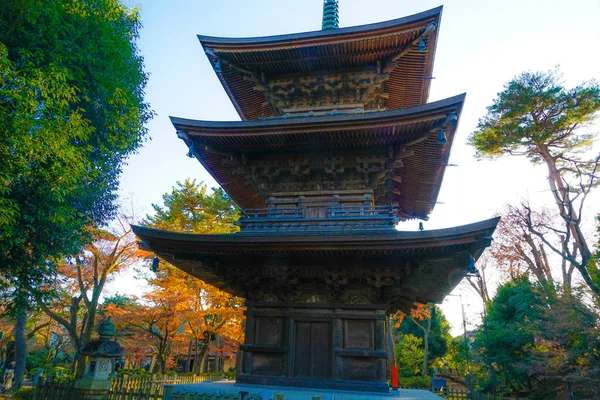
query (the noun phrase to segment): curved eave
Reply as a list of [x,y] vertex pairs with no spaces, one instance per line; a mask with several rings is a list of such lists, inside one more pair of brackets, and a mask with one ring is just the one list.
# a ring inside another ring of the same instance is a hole
[[257,37],[246,37],[242,38],[222,37],[203,35],[197,35],[199,40],[205,48],[212,46],[222,48],[234,49],[242,51],[258,48],[263,49],[294,46],[303,46],[313,44],[320,42],[329,42],[333,39],[337,40],[341,39],[345,40],[359,36],[377,36],[399,30],[408,29],[414,24],[433,18],[440,19],[443,8],[443,5],[423,12],[400,18],[376,23],[355,26],[335,29],[314,31],[299,33]]
[[366,125],[372,126],[384,124],[388,122],[425,118],[436,113],[446,112],[449,108],[456,109],[460,113],[466,96],[466,92],[449,98],[421,105],[399,109],[377,112],[353,114],[345,114],[305,117],[284,117],[245,121],[212,121],[188,119],[170,116],[170,120],[177,130],[192,131],[198,134],[204,132],[208,135],[213,134],[247,135],[252,132],[260,135],[270,130],[283,131],[287,129],[298,129],[330,126],[336,127]]
[[343,151],[405,145],[425,135],[427,139],[412,146],[415,155],[404,159],[403,183],[393,183],[402,195],[394,195],[394,201],[399,203],[404,213],[412,218],[426,219],[436,203],[445,167],[448,161],[455,132],[456,123],[447,132],[448,145],[438,145],[436,134],[426,134],[444,122],[449,113],[455,112],[460,116],[465,97],[464,93],[447,99],[409,108],[364,114],[303,117],[293,118],[278,118],[254,121],[215,122],[193,120],[171,117],[172,122],[188,146],[194,145],[194,155],[237,204],[244,208],[263,208],[265,199],[261,198],[243,175],[235,172],[236,168],[226,161],[233,155],[246,154],[291,154],[314,153],[326,151]]
[[471,247],[478,256],[485,246],[481,240],[492,235],[500,218],[497,217],[475,223],[451,228],[427,231],[398,231],[391,233],[363,233],[359,231],[334,234],[318,234],[286,233],[252,235],[243,233],[212,235],[179,233],[133,225],[133,231],[149,249],[158,253],[195,254],[236,254],[240,255],[253,253],[262,254],[273,252],[339,252],[350,253],[367,251],[388,253],[395,251],[412,251],[416,249],[431,250],[456,246]]
[[234,64],[236,68],[223,65],[217,75],[242,120],[250,120],[273,115],[270,109],[261,104],[266,100],[264,95],[253,90],[254,84],[247,81],[237,68],[269,76],[280,76],[291,74],[374,67],[377,62],[392,57],[425,31],[429,23],[436,23],[435,31],[426,37],[427,50],[423,52],[417,50],[416,46],[402,58],[398,67],[391,74],[390,80],[385,83],[386,91],[390,96],[385,102],[385,108],[392,109],[427,103],[437,43],[442,6],[415,15],[378,23],[338,29],[254,38],[229,38],[205,36],[198,36],[212,66],[216,67],[217,59],[222,59]]

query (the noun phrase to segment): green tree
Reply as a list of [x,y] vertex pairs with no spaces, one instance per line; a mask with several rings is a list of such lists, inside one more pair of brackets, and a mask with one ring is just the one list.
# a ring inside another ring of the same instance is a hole
[[496,295],[489,306],[486,324],[488,331],[482,330],[476,336],[474,347],[475,353],[480,355],[482,362],[491,364],[494,370],[494,377],[490,377],[483,385],[488,387],[495,385],[500,392],[516,395],[524,395],[540,399],[569,397],[569,392],[579,392],[582,398],[597,398],[600,391],[600,355],[597,350],[600,345],[600,331],[598,310],[586,305],[580,293],[562,294],[539,282],[531,282],[527,275],[510,281],[499,287]]
[[399,374],[406,377],[419,375],[421,372],[422,364],[424,356],[423,339],[411,334],[406,334],[401,336],[399,341],[394,348],[397,363],[399,366]]
[[[114,215],[118,181],[124,158],[139,148],[146,136],[144,125],[153,114],[143,99],[147,76],[143,71],[143,62],[135,43],[140,25],[137,11],[123,6],[116,0],[5,0],[0,8],[0,275],[14,285],[31,290],[51,278],[55,266],[49,261],[78,251],[87,238],[85,224],[105,222]],[[17,326],[21,329],[25,315],[24,307],[29,303],[26,292],[17,289]],[[23,375],[25,355],[21,348],[17,357],[16,379],[18,388]]]
[[[593,80],[571,89],[564,88],[557,71],[546,72],[525,72],[510,81],[488,109],[488,114],[479,120],[478,129],[469,136],[469,143],[475,147],[478,157],[497,157],[507,155],[524,155],[534,164],[545,164],[548,171],[548,182],[562,225],[555,226],[536,222],[529,207],[525,206],[527,213],[527,228],[547,246],[578,270],[589,288],[600,298],[600,282],[597,269],[592,263],[592,251],[581,227],[583,207],[590,190],[598,184],[600,155],[592,159],[583,159],[583,152],[589,149],[595,135],[582,128],[590,126],[600,108],[600,86]],[[548,234],[556,234],[560,242],[558,246],[548,238]]]
[[221,188],[216,188],[209,192],[206,185],[202,182],[198,183],[194,180],[187,179],[183,182],[178,182],[171,192],[163,194],[163,206],[153,204],[154,215],[145,217],[144,225],[154,228],[181,232],[201,234],[232,233],[239,231],[238,227],[233,224],[239,217],[239,209]]
[[501,389],[511,393],[516,392],[528,392],[532,390],[535,382],[528,374],[527,366],[530,361],[530,354],[525,350],[535,344],[535,333],[538,328],[535,323],[540,319],[541,307],[547,303],[540,292],[530,281],[528,277],[524,276],[508,282],[498,288],[496,295],[490,304],[487,312],[486,329],[479,331],[475,338],[474,347],[477,353],[483,354],[482,361],[493,366],[495,377],[489,377],[488,386],[495,385],[494,378],[500,383]]
[[[400,343],[406,335],[411,335],[419,339],[422,346],[420,353],[422,357],[421,360],[421,374],[426,375],[429,366],[436,360],[445,356],[452,338],[450,334],[450,326],[441,309],[436,305],[429,305],[420,316],[418,315],[410,315],[402,320],[400,326],[396,330],[395,334],[399,339]],[[410,345],[415,345],[412,341]],[[398,363],[402,368],[402,363]]]

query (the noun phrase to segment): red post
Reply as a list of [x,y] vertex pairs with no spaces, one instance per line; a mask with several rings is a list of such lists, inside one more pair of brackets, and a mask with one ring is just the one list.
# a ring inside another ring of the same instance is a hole
[[392,389],[397,389],[399,388],[399,384],[398,369],[396,365],[393,365],[391,368],[391,385]]

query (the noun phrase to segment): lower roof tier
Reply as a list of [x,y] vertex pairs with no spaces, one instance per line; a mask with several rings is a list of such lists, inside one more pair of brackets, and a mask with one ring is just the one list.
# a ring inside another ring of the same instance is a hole
[[352,304],[386,304],[389,312],[409,310],[414,302],[429,303],[440,303],[466,275],[470,257],[477,259],[489,244],[499,218],[494,218],[476,223],[447,229],[413,232],[388,232],[378,233],[357,231],[334,234],[253,234],[243,233],[219,235],[202,235],[171,232],[136,226],[132,229],[142,241],[140,246],[157,254],[164,260],[217,288],[252,301],[339,303]]

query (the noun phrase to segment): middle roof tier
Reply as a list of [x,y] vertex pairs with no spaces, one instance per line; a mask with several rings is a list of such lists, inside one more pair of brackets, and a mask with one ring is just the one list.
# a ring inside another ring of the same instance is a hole
[[373,193],[373,204],[398,203],[399,217],[403,219],[419,218],[426,219],[436,203],[465,96],[462,94],[448,99],[417,106],[387,111],[346,113],[331,112],[320,116],[296,116],[249,121],[222,122],[193,120],[171,117],[178,134],[189,147],[189,155],[198,159],[207,170],[240,207],[247,208],[263,208],[274,194],[284,192],[330,192],[355,190]]

